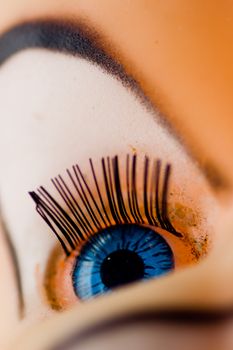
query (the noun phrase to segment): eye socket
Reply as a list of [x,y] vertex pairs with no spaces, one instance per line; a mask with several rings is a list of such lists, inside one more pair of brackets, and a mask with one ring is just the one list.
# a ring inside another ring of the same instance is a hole
[[168,200],[171,166],[167,165],[162,167],[161,161],[150,162],[148,158],[144,160],[142,169],[137,169],[137,156],[126,156],[125,175],[123,169],[118,162],[118,157],[102,159],[102,178],[103,186],[98,183],[96,173],[91,160],[92,185],[77,164],[71,171],[66,170],[70,181],[69,185],[60,175],[52,181],[55,189],[62,200],[63,205],[42,186],[37,192],[30,192],[31,196],[35,202],[37,211],[55,234],[64,250],[53,255],[46,273],[45,282],[46,290],[51,306],[56,309],[65,309],[80,300],[85,300],[107,292],[115,288],[135,281],[158,277],[176,268],[182,267],[197,261],[201,254],[197,252],[191,239],[185,232],[181,232],[180,228],[184,228],[173,214],[172,222],[169,217]]

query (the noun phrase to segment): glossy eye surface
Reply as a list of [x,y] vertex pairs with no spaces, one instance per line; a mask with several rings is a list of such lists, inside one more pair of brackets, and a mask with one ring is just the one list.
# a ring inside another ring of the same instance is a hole
[[110,227],[104,230],[91,238],[83,247],[76,261],[72,275],[73,285],[75,292],[80,299],[88,299],[96,295],[104,293],[115,287],[133,282],[139,280],[159,276],[173,269],[174,267],[174,258],[171,248],[162,236],[151,229],[140,225],[119,225]]

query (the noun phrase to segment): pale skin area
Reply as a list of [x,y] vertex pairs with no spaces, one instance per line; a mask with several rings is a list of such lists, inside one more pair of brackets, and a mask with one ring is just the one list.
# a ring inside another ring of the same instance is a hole
[[[227,33],[232,33],[232,23],[233,11],[228,2],[214,7],[212,2],[206,2],[205,7],[193,1],[194,11],[190,11],[193,2],[176,1],[165,5],[165,2],[144,1],[130,2],[123,6],[116,1],[106,1],[98,2],[84,0],[69,3],[61,1],[59,5],[52,1],[37,2],[25,1],[1,3],[0,20],[2,31],[21,20],[41,18],[45,16],[71,16],[77,18],[86,18],[87,22],[102,30],[105,36],[110,39],[129,71],[140,80],[145,90],[155,103],[159,103],[161,110],[167,114],[178,131],[189,143],[202,163],[204,153],[208,159],[215,162],[231,184],[233,182],[232,153],[232,117],[233,108],[231,99],[233,80],[231,80],[232,66],[232,41],[227,39]],[[230,307],[233,303],[233,287],[232,272],[233,266],[232,243],[232,213],[229,205],[229,214],[225,220],[227,208],[223,207],[222,214],[218,213],[219,223],[216,227],[216,238],[214,247],[207,259],[201,264],[161,280],[156,286],[157,299],[153,298],[155,285],[153,281],[147,284],[129,288],[81,307],[50,319],[47,324],[35,328],[26,339],[22,339],[22,349],[41,348],[43,342],[61,338],[71,330],[84,327],[109,315],[116,315],[131,309],[154,308],[172,305],[180,306],[189,305],[201,305],[213,308],[221,306]],[[47,174],[35,171],[39,178],[34,177],[22,186],[22,191],[27,190],[26,186],[35,186],[64,169],[57,165]],[[0,282],[12,292],[4,292],[2,298],[3,304],[9,302],[7,298],[15,298],[12,291],[12,278]],[[73,159],[70,153],[63,162],[66,167]],[[217,25],[221,26],[221,38],[216,39]],[[9,317],[9,335],[12,328],[11,315]],[[3,263],[10,268],[7,257]],[[4,325],[8,324],[4,316]],[[29,209],[32,216],[34,210]],[[31,157],[29,152],[25,157]],[[94,7],[98,5],[98,12]],[[204,22],[205,26],[198,25]],[[51,334],[49,338],[44,335]]]
[[[43,271],[49,253],[57,239],[49,234],[49,230],[35,213],[34,205],[26,193],[42,184],[51,189],[50,179],[78,162],[88,175],[87,159],[91,156],[98,168],[100,157],[118,154],[120,159],[135,149],[139,155],[147,155],[173,164],[173,189],[179,192],[174,195],[173,203],[179,202],[203,213],[203,216],[212,222],[214,215],[209,213],[209,205],[215,213],[215,203],[204,180],[178,143],[159,124],[157,115],[147,111],[136,98],[112,77],[91,64],[77,58],[51,53],[44,50],[28,50],[17,55],[2,67],[0,89],[1,101],[0,114],[8,116],[2,126],[1,135],[1,150],[7,144],[9,150],[0,153],[3,160],[6,165],[0,176],[3,215],[17,247],[21,269],[24,273],[22,277],[26,304],[26,315],[34,315],[39,309],[38,287],[35,278],[35,266]],[[201,218],[197,222],[196,234],[207,232],[212,237],[213,227],[209,228]],[[25,97],[30,95],[33,90],[33,96],[25,105]],[[12,206],[12,202],[21,202],[21,206]],[[9,103],[10,94],[14,100],[14,104]],[[25,241],[27,241],[27,254],[25,254]],[[187,229],[187,233],[192,234],[192,228]]]
[[[132,153],[133,148],[140,156],[147,155],[171,163],[173,168],[172,188],[174,194],[170,204],[179,203],[194,210],[196,228],[184,223],[186,235],[193,235],[201,240],[201,235],[208,235],[212,240],[215,212],[219,210],[205,180],[185,152],[183,148],[159,123],[159,118],[156,112],[148,111],[131,92],[126,90],[115,78],[82,59],[67,56],[63,54],[55,54],[42,49],[24,51],[13,57],[2,67],[0,89],[1,101],[0,114],[8,116],[2,125],[0,149],[5,150],[4,145],[8,145],[7,150],[0,153],[5,166],[0,175],[1,186],[2,212],[17,250],[22,277],[23,291],[25,299],[25,318],[35,319],[40,318],[49,312],[49,308],[44,305],[38,286],[38,278],[41,279],[49,255],[56,242],[55,237],[51,235],[48,228],[35,213],[34,205],[27,194],[28,190],[34,189],[42,184],[51,189],[50,178],[65,172],[66,168],[78,162],[88,176],[87,160],[91,156],[98,168],[100,157],[118,154],[123,165],[126,153]],[[33,90],[30,100],[25,105],[25,97],[30,95]],[[9,103],[9,96],[14,99],[14,103]],[[25,255],[25,242],[27,242],[27,252]],[[20,207],[11,203],[21,203]],[[176,252],[176,243],[172,244]],[[138,176],[142,176],[139,170]]]

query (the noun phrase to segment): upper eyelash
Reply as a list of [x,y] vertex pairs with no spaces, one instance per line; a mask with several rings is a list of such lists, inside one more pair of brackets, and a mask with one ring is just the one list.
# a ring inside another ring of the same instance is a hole
[[[137,160],[137,155],[126,155],[126,180],[127,196],[123,196],[118,156],[102,158],[101,163],[105,194],[108,203],[109,213],[107,210],[107,206],[104,202],[104,198],[99,185],[92,159],[89,159],[91,172],[95,186],[96,194],[98,194],[98,202],[95,198],[78,164],[74,165],[71,170],[67,170],[67,174],[76,192],[74,195],[70,188],[61,175],[51,180],[58,193],[71,213],[72,217],[66,211],[48,191],[42,186],[36,191],[28,192],[36,204],[36,209],[57,237],[61,244],[67,256],[76,248],[78,244],[85,241],[94,231],[98,231],[115,224],[149,224],[166,230],[178,237],[182,237],[181,233],[176,231],[169,219],[167,209],[168,205],[167,201],[169,184],[171,172],[171,165],[167,164],[162,172],[161,160],[155,160],[152,164],[151,178],[149,182],[150,163],[149,158],[145,156],[143,179],[143,206],[139,206],[138,201]],[[78,195],[80,202],[76,199]],[[146,223],[143,217],[146,217]]]

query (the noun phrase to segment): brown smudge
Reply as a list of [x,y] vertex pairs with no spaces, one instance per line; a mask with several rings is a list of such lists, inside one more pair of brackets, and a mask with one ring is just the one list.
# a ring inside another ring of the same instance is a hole
[[196,227],[200,222],[200,217],[197,212],[191,208],[184,205],[179,202],[175,202],[172,206],[170,210],[169,215],[172,221],[179,221],[177,222],[183,225],[181,226]]

